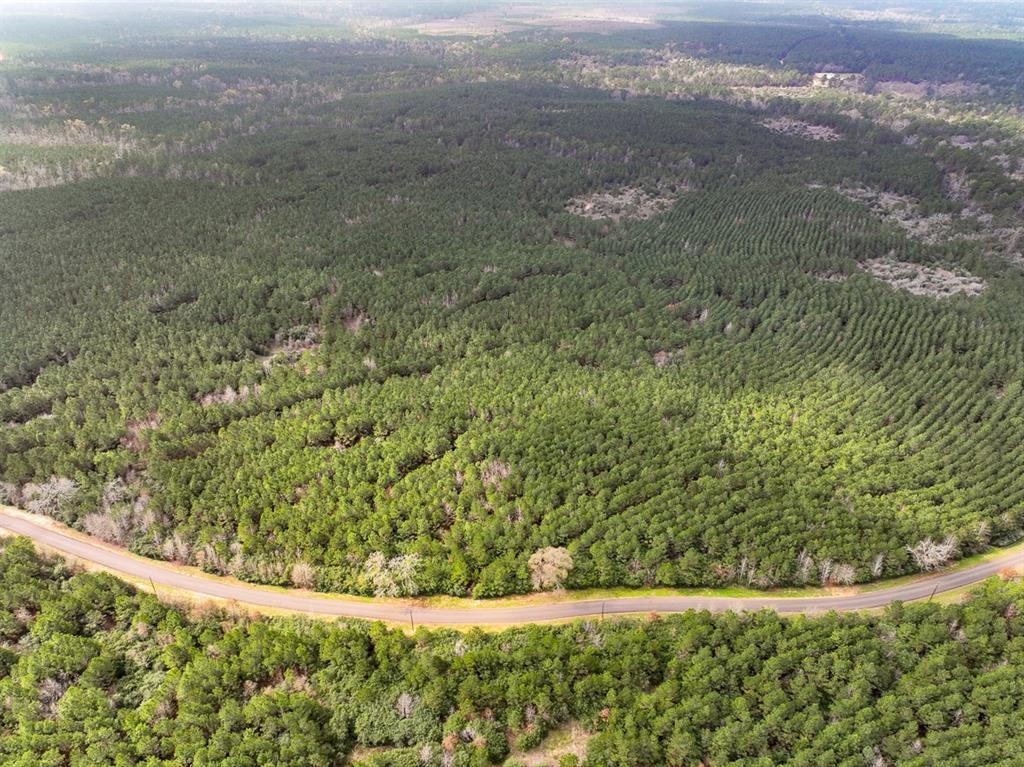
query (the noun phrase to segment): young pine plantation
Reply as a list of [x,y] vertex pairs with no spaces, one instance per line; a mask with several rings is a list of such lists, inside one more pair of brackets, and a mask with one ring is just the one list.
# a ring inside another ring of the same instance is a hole
[[[259,582],[377,595],[449,594],[487,597],[560,587],[848,584],[932,568],[1021,537],[1024,520],[1021,426],[1020,122],[1010,107],[1020,86],[1003,64],[1020,52],[995,41],[963,40],[957,49],[907,33],[891,66],[856,77],[821,75],[826,49],[847,68],[892,43],[892,33],[860,31],[858,53],[823,33],[805,45],[781,28],[749,40],[736,25],[671,24],[610,34],[509,34],[501,43],[427,36],[325,36],[299,41],[241,33],[204,42],[126,34],[89,53],[70,35],[41,41],[29,15],[11,27],[23,54],[1,60],[4,103],[0,205],[0,501],[50,516],[133,551]],[[909,95],[892,84],[920,76],[933,43],[959,62],[971,83]],[[718,61],[706,56],[708,37],[720,40]],[[784,67],[771,62],[776,43],[788,51]]]
[[[246,581],[383,598],[437,595],[484,598],[568,589],[841,587],[937,569],[1024,537],[1024,82],[1020,22],[999,3],[744,3],[514,4],[392,1],[376,3],[49,5],[0,10],[0,504],[57,520],[116,547]],[[1024,593],[1011,577],[982,585],[961,604],[896,604],[871,615],[679,614],[461,633],[187,610],[35,552],[24,539],[0,539],[0,763],[14,767],[159,766],[576,767],[855,767],[1020,765],[1024,746]]]

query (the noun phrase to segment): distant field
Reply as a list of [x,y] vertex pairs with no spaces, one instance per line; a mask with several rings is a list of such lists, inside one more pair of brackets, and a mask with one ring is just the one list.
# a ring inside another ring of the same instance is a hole
[[652,29],[661,26],[655,19],[657,12],[668,10],[664,4],[640,5],[618,10],[600,8],[591,10],[551,8],[542,4],[530,5],[500,6],[491,10],[473,12],[448,18],[432,20],[415,25],[415,29],[421,33],[433,35],[488,35],[522,31],[532,29],[543,29],[569,33],[586,33],[609,34],[623,30]]

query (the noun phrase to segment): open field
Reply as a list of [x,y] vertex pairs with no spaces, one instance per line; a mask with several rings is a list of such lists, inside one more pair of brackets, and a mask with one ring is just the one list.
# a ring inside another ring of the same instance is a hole
[[660,28],[655,18],[656,14],[669,8],[667,4],[632,4],[628,8],[598,7],[586,9],[553,6],[543,3],[512,3],[490,10],[472,12],[444,19],[439,19],[417,24],[414,28],[422,34],[443,36],[456,35],[495,35],[533,29],[548,30],[569,34],[575,33],[610,34],[624,31]]

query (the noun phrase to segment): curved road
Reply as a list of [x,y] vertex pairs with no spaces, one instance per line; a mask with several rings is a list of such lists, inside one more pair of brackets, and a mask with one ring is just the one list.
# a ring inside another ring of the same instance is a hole
[[1024,566],[1024,551],[1011,551],[980,564],[919,579],[892,587],[848,595],[817,597],[759,597],[745,598],[702,596],[622,597],[603,600],[582,600],[517,606],[448,608],[389,602],[362,601],[266,588],[214,576],[196,575],[101,544],[91,542],[84,536],[62,529],[46,518],[36,521],[26,513],[0,506],[0,529],[27,537],[54,550],[94,564],[118,574],[199,595],[236,602],[247,607],[405,623],[440,625],[477,625],[518,624],[596,615],[647,612],[669,613],[687,610],[734,611],[770,609],[780,613],[809,613],[833,610],[850,611],[878,608],[895,601],[911,601],[965,586],[997,574],[1002,568]]

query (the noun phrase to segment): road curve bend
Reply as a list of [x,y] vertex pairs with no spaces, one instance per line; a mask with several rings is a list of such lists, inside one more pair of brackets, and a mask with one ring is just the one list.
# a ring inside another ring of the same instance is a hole
[[191,573],[99,543],[40,518],[6,507],[0,507],[0,530],[30,538],[41,545],[128,578],[205,597],[230,601],[247,608],[377,620],[418,625],[501,625],[530,623],[598,615],[657,612],[666,613],[689,610],[742,611],[769,609],[783,614],[865,610],[883,607],[895,601],[913,601],[976,583],[999,573],[1004,567],[1024,568],[1024,551],[1014,550],[972,566],[917,579],[888,588],[843,595],[812,597],[780,597],[650,596],[568,601],[510,606],[433,607],[392,601],[355,600],[258,586],[225,578]]

